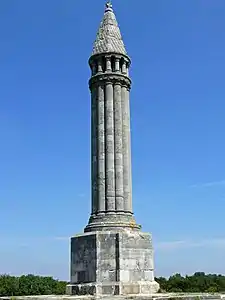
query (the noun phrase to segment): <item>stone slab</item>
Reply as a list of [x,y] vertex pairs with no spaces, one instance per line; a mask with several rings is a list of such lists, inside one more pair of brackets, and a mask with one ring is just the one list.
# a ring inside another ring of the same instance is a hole
[[148,233],[143,233],[139,231],[129,229],[125,229],[120,231],[98,231],[85,233],[71,238],[71,279],[70,283],[67,287],[67,294],[72,295],[117,295],[142,294],[149,295],[157,292],[159,288],[158,283],[154,281],[153,249],[151,235]]

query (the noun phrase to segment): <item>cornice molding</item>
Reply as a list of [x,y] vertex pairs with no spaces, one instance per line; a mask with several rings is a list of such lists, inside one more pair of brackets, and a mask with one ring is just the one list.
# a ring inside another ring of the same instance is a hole
[[92,87],[96,87],[100,85],[110,83],[114,85],[115,84],[119,84],[122,86],[124,86],[129,89],[131,88],[131,83],[132,85],[131,79],[125,75],[121,74],[111,73],[104,72],[106,73],[103,73],[97,74],[91,77],[89,81],[89,87],[91,91],[94,88]]

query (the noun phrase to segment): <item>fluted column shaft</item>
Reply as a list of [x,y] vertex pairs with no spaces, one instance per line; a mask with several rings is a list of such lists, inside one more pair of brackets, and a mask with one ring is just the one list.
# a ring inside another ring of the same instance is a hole
[[132,187],[130,133],[130,116],[129,93],[129,88],[118,83],[108,82],[93,88],[92,93],[92,181],[92,214],[119,211],[129,212],[132,213]]

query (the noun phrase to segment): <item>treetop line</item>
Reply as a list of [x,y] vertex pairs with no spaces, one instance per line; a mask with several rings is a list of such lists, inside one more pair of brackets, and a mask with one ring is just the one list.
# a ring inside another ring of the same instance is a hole
[[[56,280],[51,277],[46,277],[30,275],[25,275],[18,277],[7,275],[0,275],[0,297],[5,296],[16,296],[39,295],[61,295],[65,294],[66,286],[69,282]],[[200,293],[209,292],[207,293],[225,292],[225,275],[210,274],[206,274],[203,272],[196,272],[195,274],[188,276],[183,276],[179,274],[176,274],[168,278],[160,277],[156,278],[156,280],[160,285],[160,292],[173,292]]]

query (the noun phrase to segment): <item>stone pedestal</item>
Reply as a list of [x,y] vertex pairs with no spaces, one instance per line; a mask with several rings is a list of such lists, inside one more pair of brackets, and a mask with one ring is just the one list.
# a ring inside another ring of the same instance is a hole
[[151,234],[126,229],[122,231],[100,231],[85,233],[71,238],[71,282],[67,287],[67,294],[74,295],[93,295],[97,296],[112,295],[149,295],[157,292],[159,288],[158,283],[154,281],[153,250],[152,245]]

